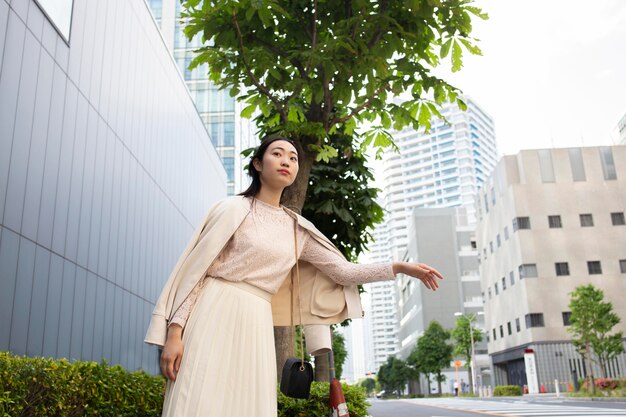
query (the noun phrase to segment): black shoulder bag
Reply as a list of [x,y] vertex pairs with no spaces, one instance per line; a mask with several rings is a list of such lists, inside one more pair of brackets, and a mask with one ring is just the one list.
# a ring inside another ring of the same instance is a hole
[[[296,255],[296,270],[298,290],[298,304],[300,320],[300,348],[301,358],[292,357],[287,359],[283,367],[280,388],[281,392],[285,395],[294,398],[307,399],[309,398],[311,382],[313,381],[313,369],[311,363],[304,360],[303,335],[303,330],[300,291],[300,278],[298,260],[297,237],[297,220],[295,220],[294,227],[295,257]],[[293,274],[292,276],[291,318],[293,327]]]

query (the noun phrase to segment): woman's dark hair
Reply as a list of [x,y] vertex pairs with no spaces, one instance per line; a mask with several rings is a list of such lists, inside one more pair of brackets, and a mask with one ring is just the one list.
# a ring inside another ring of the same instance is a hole
[[[248,165],[248,174],[252,179],[250,186],[244,191],[239,194],[240,196],[253,197],[257,195],[261,188],[260,174],[254,167],[253,162],[256,160],[262,161],[265,153],[271,143],[280,140],[286,141],[291,144],[296,148],[296,152],[300,154],[298,145],[293,140],[280,136],[271,135],[264,138],[259,146],[255,151]],[[298,165],[300,160],[298,159]]]

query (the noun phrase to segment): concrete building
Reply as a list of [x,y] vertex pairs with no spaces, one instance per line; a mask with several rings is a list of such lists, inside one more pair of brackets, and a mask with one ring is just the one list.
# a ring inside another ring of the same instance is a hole
[[[475,225],[475,200],[477,191],[496,163],[496,146],[493,120],[474,100],[466,97],[467,111],[461,111],[456,105],[446,104],[441,111],[449,123],[433,118],[431,131],[427,133],[407,129],[393,134],[395,142],[399,148],[399,153],[387,152],[383,159],[383,175],[384,207],[387,211],[385,222],[375,232],[376,243],[365,259],[375,262],[404,259],[410,239],[415,237],[408,232],[414,209],[450,207],[464,207],[465,213],[464,225]],[[374,339],[373,346],[374,354],[385,351],[385,357],[402,349],[399,344],[392,348],[390,340],[400,341],[397,334],[402,324],[402,313],[398,313],[399,296],[405,289],[399,281],[395,283],[379,283],[384,290],[372,291],[372,306],[380,306],[380,312],[388,310],[389,306],[375,299],[378,294],[389,299],[390,295],[396,317],[395,329],[387,328],[383,332],[388,338]],[[376,322],[387,322],[385,317],[377,318],[378,311],[365,312],[372,317],[372,326],[376,333]],[[403,330],[403,334],[413,334],[412,339],[418,336],[412,328]],[[455,253],[458,249],[455,245],[445,249]],[[402,309],[410,310],[409,304],[403,304]],[[440,322],[450,318],[439,317]],[[376,360],[376,365],[383,364]]]
[[617,125],[616,129],[617,135],[617,143],[624,145],[626,145],[626,113],[621,119]]
[[98,361],[103,358],[130,369],[158,370],[157,350],[142,343],[153,306],[167,276],[209,205],[226,195],[226,173],[174,62],[144,0],[79,1],[63,0],[0,0],[0,239],[0,349],[20,354]]
[[242,109],[235,97],[231,97],[227,89],[221,90],[208,79],[208,65],[201,65],[190,71],[188,67],[195,55],[193,51],[202,46],[201,35],[196,36],[191,42],[186,39],[183,30],[186,22],[181,18],[182,6],[180,0],[147,0],[148,4],[153,12],[154,18],[161,30],[164,41],[170,50],[183,76],[200,115],[209,133],[214,146],[219,154],[228,176],[227,191],[229,195],[236,194],[246,188],[249,183],[248,177],[244,173],[243,167],[247,162],[240,154],[242,150],[256,146],[258,139],[254,133],[256,129],[250,119],[239,117]]
[[[626,288],[626,228],[624,217],[626,209],[626,146],[526,150],[501,159],[494,173],[479,192],[477,242],[481,264],[479,269],[485,301],[486,327],[489,339],[488,350],[493,362],[495,385],[541,383],[549,390],[554,389],[553,380],[570,381],[572,369],[583,377],[587,371],[581,357],[574,349],[567,328],[569,321],[569,295],[577,286],[591,284],[602,289],[622,321],[615,329],[626,331],[626,305],[623,301]],[[609,365],[608,375],[612,377],[626,376],[626,355],[622,354]],[[537,378],[528,378],[527,367],[536,369]],[[524,354],[533,351],[535,367],[531,367],[532,358],[525,360]],[[601,375],[596,368],[594,375]]]
[[[457,319],[455,313],[477,316],[473,328],[485,328],[481,313],[483,308],[478,267],[476,243],[474,235],[474,227],[469,225],[465,209],[460,208],[415,209],[410,223],[409,234],[409,243],[404,260],[408,262],[422,262],[436,266],[445,278],[436,292],[427,289],[416,279],[404,276],[396,280],[398,288],[399,344],[397,355],[402,359],[407,358],[431,321],[437,321],[446,329],[454,329]],[[489,383],[490,367],[489,359],[486,353],[486,342],[475,344],[476,353],[477,380],[478,386]],[[445,372],[449,378],[444,391],[452,392],[452,382],[455,378],[454,369],[449,369]],[[425,393],[426,383],[422,381],[421,393]],[[470,380],[465,372],[461,375],[466,382]]]

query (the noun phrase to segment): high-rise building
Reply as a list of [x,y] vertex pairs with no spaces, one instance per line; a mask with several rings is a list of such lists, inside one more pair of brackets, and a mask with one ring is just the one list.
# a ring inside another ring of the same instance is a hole
[[618,143],[625,145],[626,145],[626,114],[625,114],[618,123],[616,129],[617,133],[617,137]]
[[153,308],[165,280],[209,206],[226,195],[226,174],[179,73],[143,0],[75,1],[70,0],[46,1],[0,1],[0,233],[0,350],[29,355],[101,361],[122,365],[128,369],[158,372],[158,351],[142,342]]
[[[409,229],[413,211],[418,208],[464,207],[465,223],[470,227],[475,224],[475,203],[476,193],[495,165],[497,155],[493,120],[473,99],[466,97],[467,111],[462,111],[454,103],[443,106],[442,113],[447,121],[433,119],[430,133],[417,132],[409,128],[393,134],[394,140],[399,149],[399,153],[387,152],[383,159],[383,175],[384,207],[387,211],[385,221],[375,232],[376,242],[364,259],[369,261],[402,260],[405,256],[410,237]],[[405,290],[400,279],[395,282],[379,283],[385,290],[372,293],[372,306],[379,306],[380,312],[392,309],[397,318],[393,328],[385,328],[383,332],[388,339],[373,339],[373,351],[393,354],[400,350],[398,331],[403,322],[403,317],[398,316],[398,296]],[[377,311],[370,311],[374,333],[378,322],[388,323],[384,315],[379,320]],[[387,298],[392,297],[393,306],[388,306],[376,298],[379,294]],[[391,347],[390,340],[395,340],[396,345]]]
[[[478,214],[477,243],[481,263],[480,267],[481,285],[485,294],[485,322],[488,338],[488,350],[494,366],[494,384],[499,385],[527,385],[536,389],[542,383],[547,390],[554,390],[554,381],[569,381],[574,377],[584,377],[588,372],[588,367],[572,344],[568,327],[571,312],[569,306],[571,292],[578,286],[592,284],[603,291],[621,320],[614,330],[626,332],[626,305],[623,300],[626,289],[626,146],[526,150],[501,159],[495,171],[479,192],[480,205]],[[622,354],[607,364],[606,373],[609,378],[626,377],[626,354]],[[602,376],[601,372],[594,363],[594,376]]]
[[192,41],[188,41],[183,32],[185,25],[185,20],[180,18],[182,8],[180,0],[148,0],[149,5],[153,12],[155,20],[161,29],[162,35],[172,54],[186,82],[187,86],[214,145],[221,159],[228,176],[227,190],[229,195],[237,193],[247,186],[247,177],[242,175],[244,161],[240,154],[242,150],[256,145],[257,139],[254,133],[253,123],[248,119],[240,117],[241,109],[235,97],[231,97],[227,89],[220,90],[208,78],[208,65],[201,65],[190,71],[188,67],[195,55],[193,51],[202,46],[200,33]]

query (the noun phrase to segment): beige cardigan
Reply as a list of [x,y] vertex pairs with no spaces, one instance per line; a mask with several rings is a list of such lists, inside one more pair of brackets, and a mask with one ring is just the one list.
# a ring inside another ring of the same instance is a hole
[[[209,267],[250,212],[250,200],[239,195],[220,201],[210,209],[201,224],[195,232],[168,279],[156,303],[145,339],[146,343],[163,346],[166,339],[168,322],[195,286],[205,275]],[[304,325],[327,325],[339,323],[349,318],[361,318],[363,314],[357,285],[343,286],[334,282],[310,263],[299,261],[301,285],[302,318]],[[284,279],[281,287],[272,299],[273,322],[275,326],[288,326],[299,321],[297,301],[294,302],[293,319],[290,315],[292,294],[297,297],[297,291],[291,292],[291,279]],[[310,221],[288,210],[290,215],[319,242],[332,251],[342,254]],[[319,344],[315,340],[309,340],[312,345]],[[290,273],[295,275],[295,266]],[[321,331],[322,337],[327,336]]]

